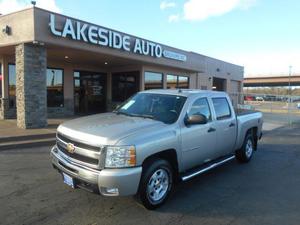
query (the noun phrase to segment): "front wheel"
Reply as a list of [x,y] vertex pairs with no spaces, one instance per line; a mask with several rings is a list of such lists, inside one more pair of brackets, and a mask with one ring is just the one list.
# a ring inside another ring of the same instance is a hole
[[157,159],[158,160],[152,161],[145,166],[145,170],[142,177],[140,185],[139,192],[140,199],[143,204],[146,208],[151,210],[157,208],[163,204],[167,199],[172,189],[173,185],[173,174],[171,165],[165,160]]
[[245,138],[242,146],[241,149],[237,150],[236,152],[236,156],[237,160],[243,163],[249,162],[253,154],[254,148],[254,144],[253,137],[251,133],[248,133]]

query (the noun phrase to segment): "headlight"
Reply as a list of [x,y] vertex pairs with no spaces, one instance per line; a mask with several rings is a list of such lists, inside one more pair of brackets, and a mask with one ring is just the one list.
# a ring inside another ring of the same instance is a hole
[[135,166],[136,164],[136,151],[134,146],[107,146],[106,151],[105,167],[110,168],[130,167]]

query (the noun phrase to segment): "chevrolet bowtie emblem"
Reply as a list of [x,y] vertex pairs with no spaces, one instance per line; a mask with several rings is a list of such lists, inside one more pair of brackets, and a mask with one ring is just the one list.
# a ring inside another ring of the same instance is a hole
[[66,149],[69,153],[73,154],[75,152],[75,148],[74,144],[70,143],[68,143],[66,147]]

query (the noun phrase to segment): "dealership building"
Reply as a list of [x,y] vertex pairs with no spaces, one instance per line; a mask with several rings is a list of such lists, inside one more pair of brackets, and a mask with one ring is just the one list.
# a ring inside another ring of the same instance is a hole
[[[47,127],[47,118],[64,117],[89,114],[110,111],[118,104],[131,96],[136,92],[149,89],[164,88],[219,90],[235,93],[241,92],[243,77],[243,67],[192,52],[182,50],[80,20],[41,9],[36,7],[32,7],[18,12],[0,16],[0,119],[7,119],[16,118],[18,127],[25,128]],[[233,102],[237,104],[238,100],[232,97]]]

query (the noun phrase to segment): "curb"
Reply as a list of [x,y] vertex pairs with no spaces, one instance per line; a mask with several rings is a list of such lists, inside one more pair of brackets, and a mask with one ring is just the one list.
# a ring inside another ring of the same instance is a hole
[[54,138],[49,138],[51,139],[47,139],[39,141],[23,142],[19,142],[3,144],[0,144],[0,152],[2,151],[15,149],[18,148],[26,148],[41,147],[50,145],[54,145],[56,143],[56,139]]

